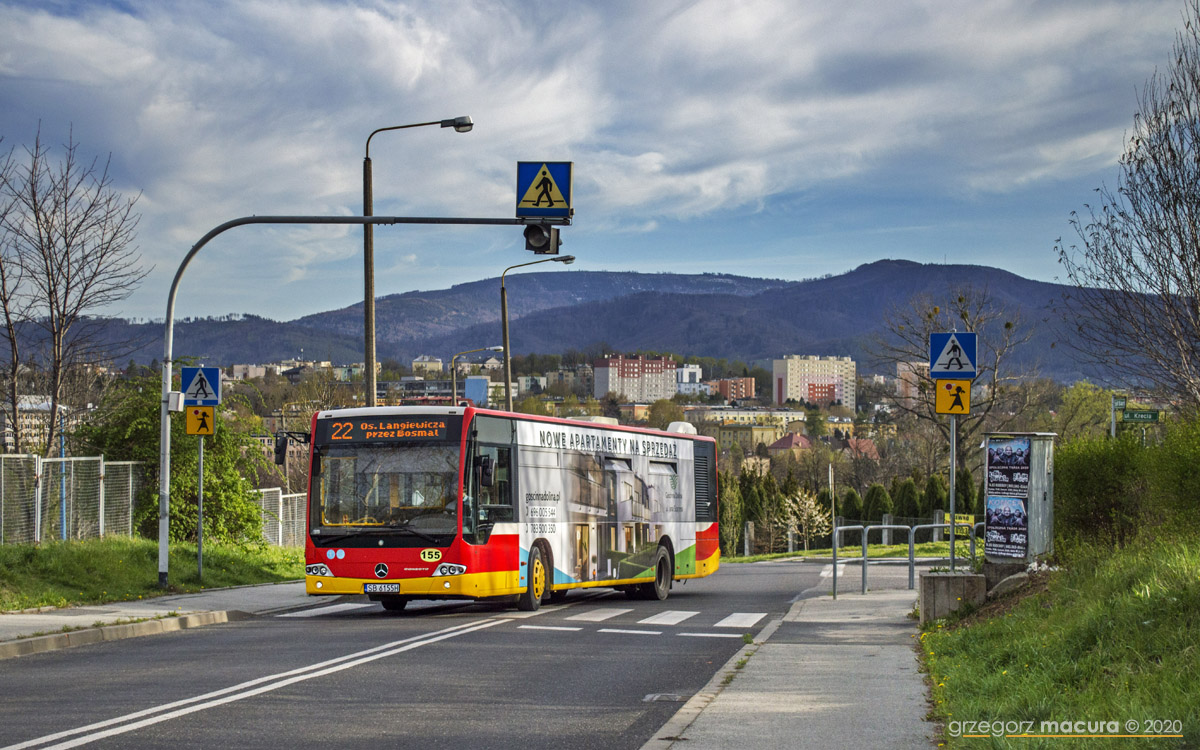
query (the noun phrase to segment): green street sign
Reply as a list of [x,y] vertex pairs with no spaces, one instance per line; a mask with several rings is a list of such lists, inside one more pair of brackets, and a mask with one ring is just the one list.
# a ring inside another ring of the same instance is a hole
[[1122,419],[1126,422],[1145,422],[1150,423],[1159,421],[1159,411],[1155,410],[1124,410],[1122,413]]
[[1112,399],[1112,408],[1115,410],[1124,410],[1126,406],[1126,397],[1122,396],[1114,396]]

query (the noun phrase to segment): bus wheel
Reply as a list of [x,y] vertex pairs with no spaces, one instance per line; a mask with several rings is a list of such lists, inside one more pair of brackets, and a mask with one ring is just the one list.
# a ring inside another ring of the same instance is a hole
[[659,545],[654,562],[655,575],[653,583],[641,584],[641,592],[644,598],[650,600],[665,600],[668,596],[672,578],[670,566],[670,557],[665,548]]
[[393,612],[404,611],[409,600],[403,597],[389,597],[380,598],[381,604],[386,611]]
[[536,545],[531,547],[528,563],[528,584],[525,592],[518,597],[518,609],[522,611],[535,611],[539,608],[547,587],[547,572],[543,562],[540,547]]

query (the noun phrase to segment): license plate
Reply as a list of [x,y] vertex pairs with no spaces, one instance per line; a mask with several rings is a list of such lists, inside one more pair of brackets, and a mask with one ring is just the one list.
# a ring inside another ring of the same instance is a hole
[[364,583],[364,594],[391,593],[396,594],[400,593],[400,583]]

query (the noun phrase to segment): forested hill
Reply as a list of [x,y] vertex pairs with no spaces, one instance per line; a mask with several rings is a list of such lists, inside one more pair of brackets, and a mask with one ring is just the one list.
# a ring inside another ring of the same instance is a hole
[[[589,349],[603,342],[616,351],[648,350],[749,360],[804,354],[851,356],[861,363],[860,372],[887,371],[868,357],[868,342],[883,331],[890,313],[923,293],[936,302],[966,285],[982,291],[1034,332],[1032,340],[1017,355],[1018,364],[1036,364],[1044,375],[1067,381],[1083,376],[1064,350],[1054,346],[1062,326],[1052,324],[1052,305],[1060,307],[1064,287],[1023,278],[1003,270],[983,266],[923,264],[884,259],[832,277],[796,282],[712,274],[690,275],[558,270],[507,277],[512,351],[547,353]],[[212,364],[259,363],[300,356],[343,363],[362,361],[362,308],[358,305],[283,322],[248,316],[236,320],[208,319],[176,323],[175,348],[176,356],[195,356]],[[492,278],[440,290],[411,292],[380,298],[377,303],[377,357],[406,361],[425,353],[447,359],[455,352],[500,343],[499,279]],[[136,325],[113,320],[107,333],[114,341],[135,336],[145,344],[133,357],[142,364],[161,356],[161,325]]]

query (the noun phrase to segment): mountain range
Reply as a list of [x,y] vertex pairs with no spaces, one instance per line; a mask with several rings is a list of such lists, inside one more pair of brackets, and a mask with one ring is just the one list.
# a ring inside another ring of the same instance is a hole
[[[1026,279],[1004,270],[985,266],[924,264],[900,260],[881,260],[840,275],[802,281],[788,281],[717,274],[691,275],[559,270],[506,276],[511,344],[514,353],[560,353],[570,349],[586,350],[603,342],[613,352],[645,350],[750,361],[800,354],[851,356],[862,373],[889,372],[887,367],[869,358],[870,341],[884,333],[889,315],[923,293],[936,301],[967,285],[987,292],[991,300],[1032,330],[1031,340],[1015,353],[1014,364],[1037,366],[1043,375],[1068,382],[1085,376],[1063,348],[1054,348],[1063,326],[1050,325],[1068,287]],[[362,362],[363,306],[359,304],[283,322],[250,315],[177,321],[174,334],[175,357],[191,356],[211,364],[262,363],[297,357],[343,363]],[[379,298],[376,303],[377,358],[406,362],[423,353],[447,360],[456,351],[501,344],[499,279],[491,278],[433,291],[414,291]],[[110,320],[105,333],[113,342],[135,340],[141,345],[131,358],[143,364],[162,355],[162,325]]]

